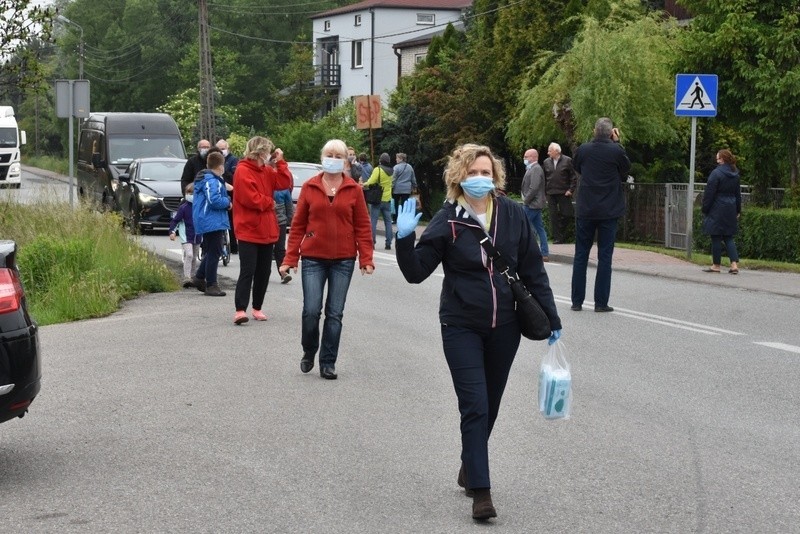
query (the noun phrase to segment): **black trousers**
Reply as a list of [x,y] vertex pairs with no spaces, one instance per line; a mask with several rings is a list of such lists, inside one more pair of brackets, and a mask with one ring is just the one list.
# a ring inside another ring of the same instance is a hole
[[520,343],[520,331],[517,321],[509,324],[483,330],[477,330],[461,327],[441,325],[442,338],[445,357],[449,366],[461,417],[462,461],[466,469],[466,488],[490,488],[488,441],[499,412],[500,405],[511,367]]
[[274,245],[273,255],[275,260],[276,266],[279,270],[285,256],[286,250],[286,239],[287,225],[283,224],[279,226],[279,236],[278,240]]
[[273,255],[273,244],[259,244],[239,241],[239,249],[240,271],[235,290],[235,307],[237,311],[246,311],[252,290],[252,305],[253,309],[261,310],[268,284],[271,270],[271,263]]
[[567,240],[569,226],[574,218],[574,214],[572,202],[572,198],[562,194],[553,194],[547,195],[548,207],[552,233],[554,241],[563,243]]

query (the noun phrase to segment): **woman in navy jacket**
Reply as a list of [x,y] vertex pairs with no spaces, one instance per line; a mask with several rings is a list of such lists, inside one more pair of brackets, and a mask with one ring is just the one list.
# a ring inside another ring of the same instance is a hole
[[451,374],[461,414],[462,462],[457,481],[473,498],[472,517],[482,520],[497,516],[491,499],[488,460],[488,439],[495,421],[508,376],[520,342],[520,329],[515,309],[515,302],[508,282],[487,258],[474,229],[488,234],[494,246],[539,302],[550,320],[552,343],[560,336],[561,325],[540,250],[520,204],[496,193],[506,182],[502,164],[486,146],[467,144],[456,149],[450,157],[445,173],[448,199],[426,228],[415,247],[415,227],[420,215],[415,215],[416,201],[412,198],[405,203],[398,217],[396,251],[398,263],[406,280],[411,283],[421,283],[442,263],[444,274],[439,313],[444,352]]
[[717,152],[717,161],[718,165],[709,176],[703,196],[702,211],[704,215],[703,232],[711,236],[712,246],[712,257],[713,265],[705,272],[719,273],[721,269],[721,245],[724,240],[730,262],[729,274],[738,274],[738,252],[733,237],[737,233],[739,216],[741,211],[741,192],[739,174],[736,164],[736,159],[730,150],[724,149]]

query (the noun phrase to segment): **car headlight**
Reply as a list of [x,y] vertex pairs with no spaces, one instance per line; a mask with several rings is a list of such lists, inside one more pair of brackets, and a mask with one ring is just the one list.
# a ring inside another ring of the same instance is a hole
[[20,175],[21,173],[21,169],[20,164],[19,162],[15,162],[10,165],[9,170],[9,175]]
[[151,205],[156,203],[159,201],[158,197],[143,193],[139,193],[138,196],[139,200],[142,205]]

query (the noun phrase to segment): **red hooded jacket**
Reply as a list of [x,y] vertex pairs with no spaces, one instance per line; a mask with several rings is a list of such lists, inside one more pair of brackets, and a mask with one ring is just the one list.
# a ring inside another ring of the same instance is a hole
[[278,189],[290,189],[294,184],[286,161],[281,160],[276,163],[277,169],[267,166],[263,166],[256,160],[245,158],[240,160],[234,175],[233,215],[234,229],[237,240],[257,244],[269,244],[277,242],[279,235],[273,192]]
[[297,268],[300,256],[318,259],[338,260],[359,257],[359,267],[374,266],[371,224],[362,188],[351,178],[345,176],[339,189],[331,202],[322,183],[322,173],[306,181],[302,187],[290,230],[286,254],[282,264]]

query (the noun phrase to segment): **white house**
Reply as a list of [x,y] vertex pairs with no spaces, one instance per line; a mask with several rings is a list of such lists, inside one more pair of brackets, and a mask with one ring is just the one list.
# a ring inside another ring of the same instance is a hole
[[472,0],[365,0],[358,3],[320,13],[312,16],[312,28],[315,45],[314,64],[317,74],[315,84],[327,87],[331,95],[330,108],[359,95],[378,94],[385,104],[389,93],[397,86],[400,61],[400,52],[393,45],[424,36],[429,40],[431,34],[445,28],[447,24],[460,21],[464,13],[472,4]]

